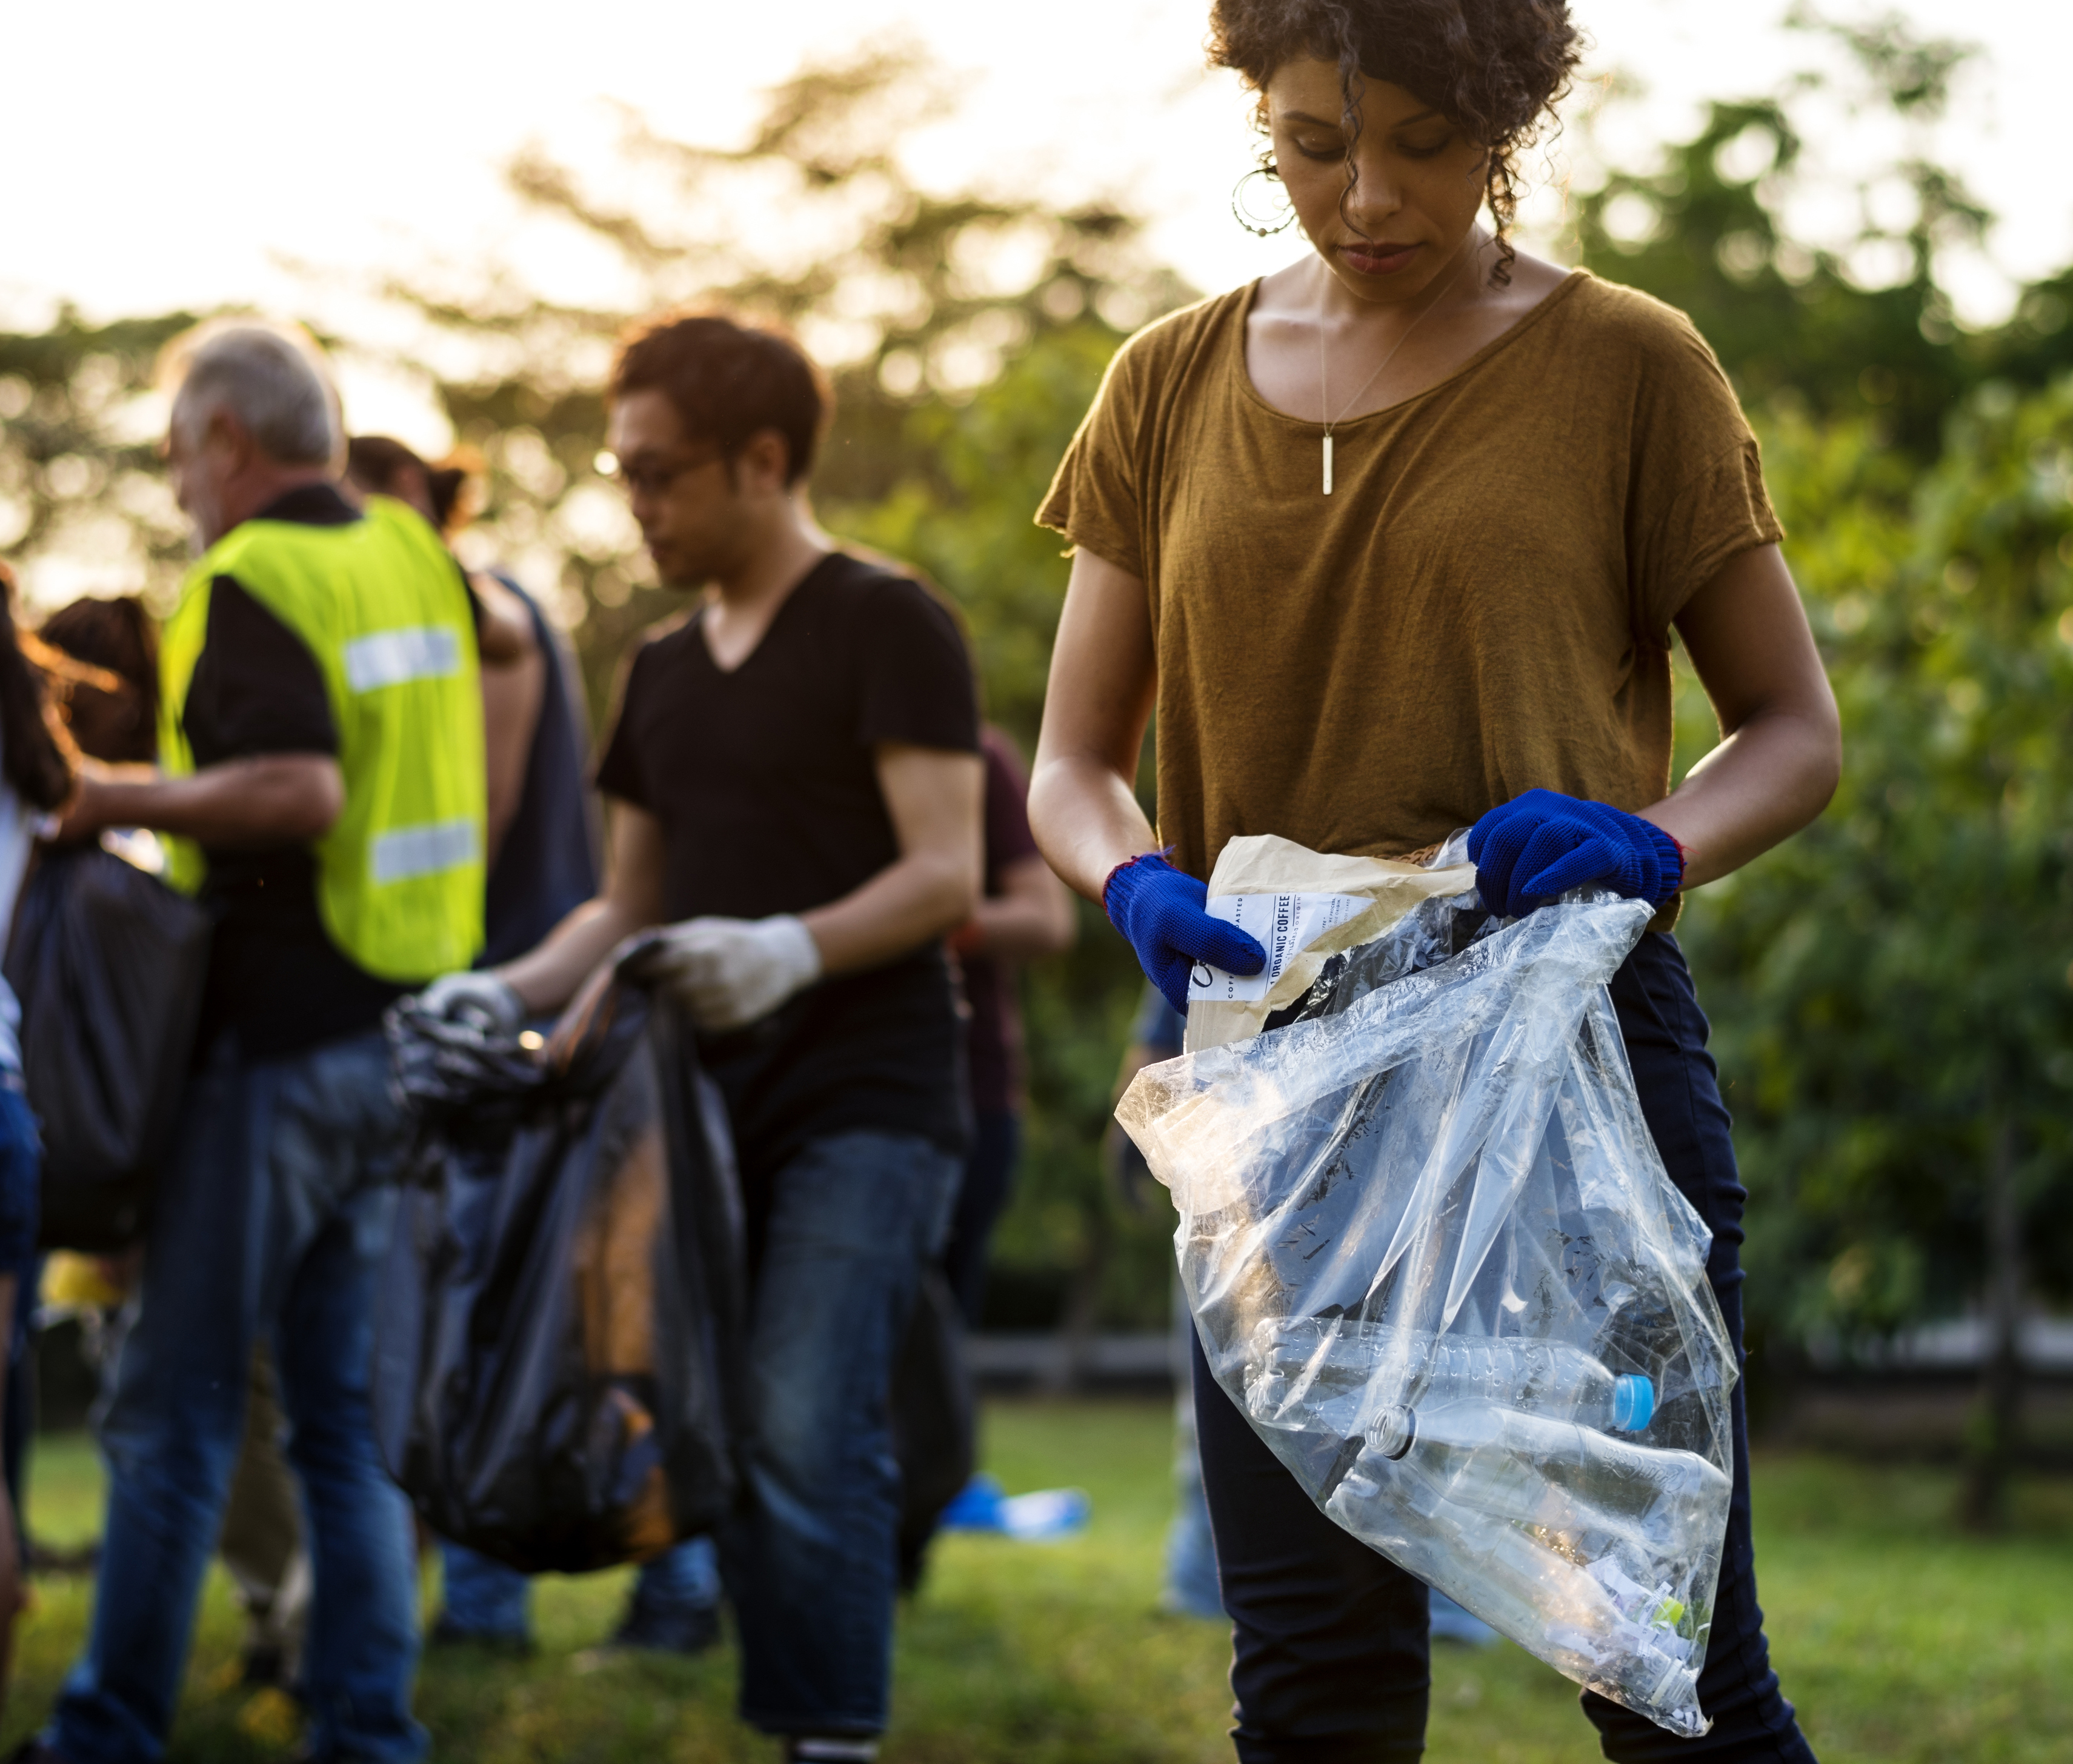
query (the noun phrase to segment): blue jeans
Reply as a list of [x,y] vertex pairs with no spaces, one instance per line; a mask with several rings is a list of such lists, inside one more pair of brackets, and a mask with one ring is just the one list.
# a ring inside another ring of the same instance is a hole
[[808,1735],[876,1734],[888,1719],[900,1488],[887,1416],[891,1371],[925,1263],[941,1248],[962,1172],[962,1160],[918,1135],[858,1130],[811,1141],[750,1196],[752,1242],[760,1245],[752,1280],[744,1502],[721,1539],[722,1572],[735,1609],[742,1646],[741,1715],[767,1733]]
[[[530,1576],[499,1561],[451,1542],[442,1542],[443,1609],[451,1626],[472,1638],[505,1641],[530,1640]],[[711,1611],[718,1605],[720,1592],[715,1546],[710,1538],[692,1538],[641,1566],[633,1595],[633,1609],[640,1612],[657,1614]]]
[[943,1256],[944,1271],[968,1328],[979,1328],[993,1233],[1010,1197],[1022,1149],[1022,1120],[1018,1111],[981,1110],[975,1116],[972,1147],[966,1161]]
[[[1422,1755],[1429,1684],[1427,1588],[1325,1517],[1215,1383],[1196,1340],[1193,1376],[1203,1468],[1226,1605],[1235,1620],[1232,1683],[1238,1698],[1236,1750],[1242,1764],[1411,1764]],[[1671,1180],[1713,1233],[1708,1275],[1738,1353],[1741,1337],[1741,1188],[1702,1015],[1680,950],[1670,936],[1646,934],[1609,986],[1645,1118]],[[1607,1758],[1626,1764],[1814,1764],[1769,1659],[1754,1581],[1744,1391],[1738,1382],[1733,1399],[1734,1482],[1708,1649],[1698,1685],[1700,1708],[1715,1725],[1703,1739],[1678,1739],[1638,1714],[1588,1692],[1581,1698]]]
[[414,1762],[429,1742],[409,1708],[418,1645],[413,1538],[407,1505],[381,1465],[371,1430],[368,1398],[373,1276],[389,1234],[404,1123],[389,1093],[386,1053],[378,1034],[337,1040],[293,1057],[242,1066],[223,1043],[189,1085],[171,1155],[160,1175],[136,1321],[121,1351],[101,1438],[109,1472],[108,1512],[89,1638],[61,1694],[47,1739],[74,1764],[127,1764],[163,1757],[191,1641],[194,1613],[240,1446],[253,1342],[263,1331],[270,1340],[291,1431],[286,1451],[303,1491],[315,1581],[301,1686],[313,1758]]
[[[1166,1533],[1164,1579],[1160,1604],[1166,1611],[1215,1621],[1226,1617],[1219,1588],[1214,1535],[1206,1503],[1191,1383],[1195,1328],[1177,1272],[1173,1284],[1171,1303],[1173,1370],[1179,1394],[1176,1401],[1174,1473],[1175,1511]],[[1155,991],[1161,1006],[1170,1012],[1172,1008]]]

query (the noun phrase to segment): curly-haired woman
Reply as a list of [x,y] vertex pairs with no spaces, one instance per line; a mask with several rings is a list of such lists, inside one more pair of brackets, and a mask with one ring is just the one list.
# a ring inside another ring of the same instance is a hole
[[[1469,824],[1485,900],[1512,914],[1587,881],[1607,884],[1663,909],[1612,987],[1644,1110],[1671,1177],[1714,1233],[1709,1276],[1738,1341],[1741,1190],[1697,1001],[1671,929],[1681,891],[1729,873],[1811,821],[1829,799],[1840,764],[1837,719],[1764,492],[1756,443],[1713,357],[1686,318],[1639,294],[1531,258],[1509,244],[1522,152],[1548,123],[1576,60],[1577,36],[1563,0],[1217,0],[1210,48],[1258,92],[1265,161],[1314,250],[1288,269],[1155,324],[1120,352],[1039,517],[1075,546],[1030,804],[1039,843],[1061,876],[1104,906],[1177,1005],[1193,962],[1256,972],[1258,946],[1203,913],[1207,868],[1230,836],[1274,832],[1320,851],[1405,856]],[[1199,1433],[1226,1605],[1234,1616],[1238,1756],[1247,1762],[1413,1759],[1421,1753],[1428,1684],[1425,1589],[1322,1516],[1197,1363]],[[1700,1697],[1711,1733],[1683,1741],[1595,1695],[1584,1702],[1612,1758],[1810,1758],[1769,1662],[1753,1576],[1745,1427],[1737,1394],[1733,1513]],[[1721,744],[1671,790],[1671,632],[1679,634],[1720,719]],[[1159,828],[1148,825],[1131,789],[1143,732],[1156,703]]]

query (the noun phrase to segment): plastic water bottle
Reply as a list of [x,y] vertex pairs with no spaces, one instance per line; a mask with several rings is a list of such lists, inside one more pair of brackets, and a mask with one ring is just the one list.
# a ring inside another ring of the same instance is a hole
[[1247,1391],[1248,1409],[1261,1424],[1353,1436],[1369,1417],[1390,1407],[1475,1402],[1576,1423],[1586,1428],[1638,1433],[1647,1428],[1656,1406],[1654,1384],[1646,1375],[1615,1375],[1593,1356],[1564,1342],[1407,1330],[1380,1325],[1316,1317],[1267,1320],[1256,1330]]
[[1358,1463],[1379,1486],[1395,1483],[1409,1506],[1427,1515],[1444,1506],[1527,1525],[1564,1541],[1579,1558],[1605,1554],[1601,1539],[1616,1539],[1627,1546],[1632,1560],[1674,1557],[1695,1537],[1721,1535],[1732,1486],[1728,1477],[1708,1460],[1692,1452],[1649,1447],[1572,1423],[1474,1401],[1386,1411],[1374,1424]]
[[[1609,1559],[1581,1565],[1518,1527],[1442,1502],[1429,1512],[1427,1535],[1409,1548],[1413,1570],[1452,1595],[1473,1597],[1477,1614],[1590,1688],[1650,1711],[1672,1730],[1688,1737],[1703,1734],[1710,1725],[1698,1704],[1691,1641],[1678,1630],[1684,1609],[1662,1588],[1645,1594]],[[1334,1490],[1325,1509],[1341,1527],[1377,1547],[1391,1544],[1400,1554],[1411,1540],[1388,1511],[1392,1465],[1370,1451]]]

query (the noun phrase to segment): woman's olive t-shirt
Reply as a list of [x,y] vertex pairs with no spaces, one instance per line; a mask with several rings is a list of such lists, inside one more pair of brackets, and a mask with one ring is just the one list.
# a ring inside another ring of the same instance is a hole
[[1686,317],[1643,295],[1576,272],[1507,332],[1425,393],[1334,428],[1335,493],[1321,493],[1321,426],[1278,412],[1251,386],[1244,357],[1251,286],[1169,315],[1125,344],[1061,464],[1038,521],[1146,582],[1156,650],[1158,831],[1178,867],[1203,878],[1230,837],[1272,832],[1322,851],[1397,856],[1420,851],[1535,785],[1638,811],[1667,793],[1673,745],[1670,625],[1689,597],[1736,554],[1782,537],[1762,487],[1757,443],[1717,361]]

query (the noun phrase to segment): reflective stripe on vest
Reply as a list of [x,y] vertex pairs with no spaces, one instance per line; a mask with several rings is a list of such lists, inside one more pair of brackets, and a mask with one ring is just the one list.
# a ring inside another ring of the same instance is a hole
[[449,627],[431,626],[382,632],[349,642],[344,646],[344,662],[348,682],[354,692],[365,692],[417,679],[453,677],[462,672],[460,634]]
[[[369,497],[362,521],[333,527],[256,520],[235,528],[193,565],[161,642],[161,761],[169,774],[195,769],[183,721],[188,690],[206,640],[210,583],[227,575],[304,641],[323,675],[338,740],[345,804],[335,825],[314,843],[319,914],[332,940],[360,966],[383,979],[411,984],[470,964],[481,946],[486,812],[481,706],[472,614],[459,571],[436,534],[414,511],[383,497]],[[175,841],[171,876],[192,892],[204,879],[206,862],[193,846]]]

